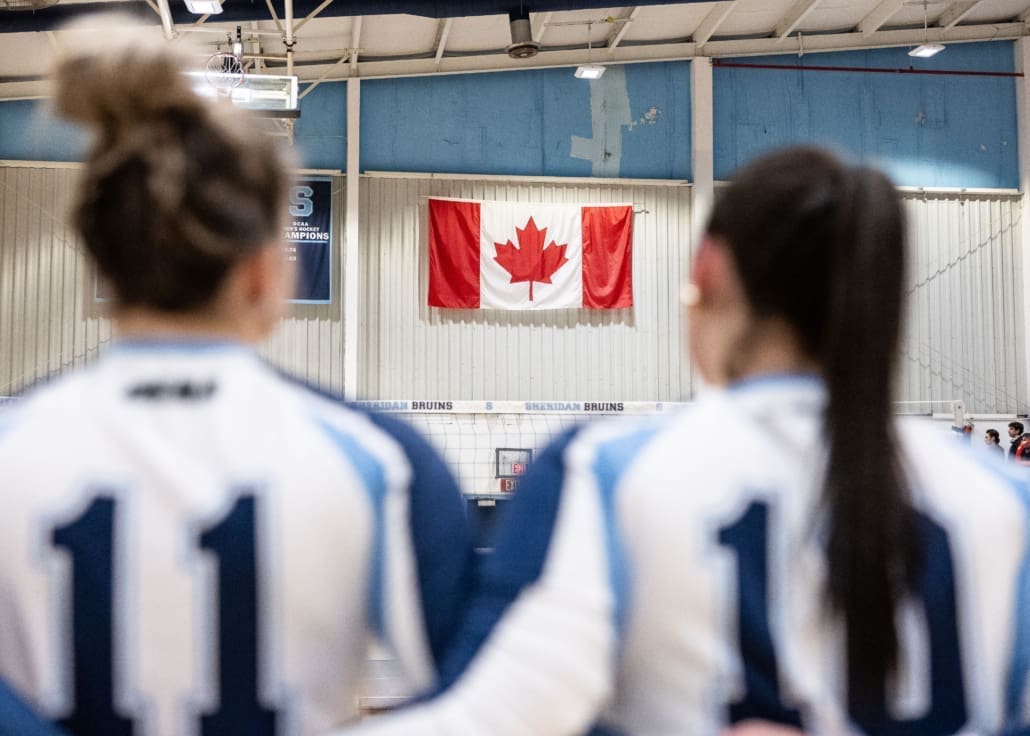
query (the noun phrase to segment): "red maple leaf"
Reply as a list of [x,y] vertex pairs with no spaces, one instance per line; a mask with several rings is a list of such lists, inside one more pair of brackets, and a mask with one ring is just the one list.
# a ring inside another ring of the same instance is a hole
[[533,283],[537,282],[550,284],[552,275],[569,260],[564,256],[568,244],[557,245],[553,240],[544,248],[547,228],[538,229],[531,216],[523,229],[516,228],[517,238],[520,244],[516,247],[509,239],[506,244],[495,243],[496,256],[494,260],[511,275],[510,283],[529,282],[529,300],[533,302]]

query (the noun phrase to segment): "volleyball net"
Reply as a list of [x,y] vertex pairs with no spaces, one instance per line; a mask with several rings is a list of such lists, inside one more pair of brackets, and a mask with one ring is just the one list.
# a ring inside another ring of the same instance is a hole
[[457,476],[461,487],[467,495],[478,497],[502,496],[515,490],[520,476],[528,469],[536,455],[552,440],[571,427],[607,416],[656,414],[672,411],[687,404],[680,402],[561,401],[384,401],[356,401],[357,406],[376,412],[392,414],[416,427],[443,456]]

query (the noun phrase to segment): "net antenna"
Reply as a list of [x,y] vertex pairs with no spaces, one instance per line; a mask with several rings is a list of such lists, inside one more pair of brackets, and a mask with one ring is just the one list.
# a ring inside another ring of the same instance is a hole
[[208,84],[213,87],[218,95],[227,97],[231,96],[233,90],[242,85],[247,73],[242,59],[243,45],[241,27],[237,25],[235,39],[230,36],[226,39],[231,45],[231,51],[218,51],[209,58],[206,64],[204,75]]

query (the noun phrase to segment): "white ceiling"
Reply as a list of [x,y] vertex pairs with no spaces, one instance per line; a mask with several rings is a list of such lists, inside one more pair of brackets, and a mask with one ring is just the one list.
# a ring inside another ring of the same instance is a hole
[[[443,74],[573,65],[587,61],[625,63],[658,60],[816,52],[840,49],[914,45],[927,39],[949,43],[1011,39],[1027,35],[1030,0],[931,0],[925,4],[929,30],[924,32],[924,3],[920,0],[725,0],[710,2],[639,6],[606,6],[595,9],[530,14],[534,37],[543,47],[536,57],[524,60],[509,59],[504,49],[511,41],[507,15],[498,15],[437,19],[407,15],[370,15],[355,17],[316,17],[297,29],[293,69],[303,84],[325,79]],[[67,42],[67,31],[0,34],[0,99],[46,96],[45,76],[54,47]],[[270,19],[241,23],[246,49],[258,72],[286,73],[285,29]],[[174,35],[199,43],[207,54],[226,48],[227,37],[235,34],[236,23],[218,23],[216,15],[204,22],[173,26]],[[155,42],[162,42],[162,26],[152,26]],[[158,24],[157,5],[152,4]]]

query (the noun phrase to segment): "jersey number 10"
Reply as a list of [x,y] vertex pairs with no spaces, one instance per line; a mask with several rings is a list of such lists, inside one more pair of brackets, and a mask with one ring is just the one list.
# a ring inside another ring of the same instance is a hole
[[[114,564],[116,499],[101,495],[78,518],[52,531],[51,544],[67,550],[72,560],[72,658],[74,710],[59,723],[73,732],[100,733],[111,736],[133,736],[133,721],[115,712],[113,647],[114,633]],[[219,706],[215,712],[200,716],[200,733],[204,736],[247,734],[251,736],[271,736],[275,733],[276,713],[258,703],[257,662],[259,621],[258,617],[257,562],[255,538],[256,501],[253,495],[242,495],[219,522],[201,532],[196,539],[200,548],[211,552],[218,560],[217,626]]]
[[[925,515],[919,514],[918,527],[924,544],[925,564],[917,593],[925,613],[928,631],[930,704],[927,712],[917,719],[899,720],[892,718],[887,703],[886,686],[882,687],[875,712],[851,712],[851,717],[865,732],[899,736],[923,734],[954,734],[963,727],[967,719],[965,692],[962,673],[953,560],[946,531]],[[769,505],[763,502],[752,502],[737,521],[719,531],[719,544],[732,549],[736,556],[738,643],[744,668],[744,695],[729,706],[729,723],[752,718],[763,718],[801,728],[800,713],[783,702],[779,686],[780,674],[769,618]]]

